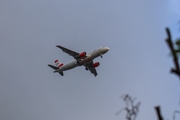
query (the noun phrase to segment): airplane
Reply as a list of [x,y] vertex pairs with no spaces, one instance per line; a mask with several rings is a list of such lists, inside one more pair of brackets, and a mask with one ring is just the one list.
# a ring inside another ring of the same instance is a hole
[[85,69],[90,71],[95,76],[97,76],[97,72],[95,68],[99,66],[100,64],[99,62],[95,62],[95,64],[93,61],[94,59],[100,56],[102,58],[103,56],[102,55],[109,51],[109,48],[107,47],[103,47],[96,49],[93,51],[87,54],[85,53],[87,52],[83,52],[79,53],[72,50],[71,50],[59,45],[55,46],[59,48],[62,50],[62,51],[68,54],[73,57],[74,57],[74,60],[71,61],[65,64],[62,63],[58,60],[53,61],[55,62],[56,66],[55,66],[48,64],[48,66],[55,70],[54,73],[58,72],[62,77],[64,74],[63,72],[67,70],[69,70],[79,66],[85,66]]

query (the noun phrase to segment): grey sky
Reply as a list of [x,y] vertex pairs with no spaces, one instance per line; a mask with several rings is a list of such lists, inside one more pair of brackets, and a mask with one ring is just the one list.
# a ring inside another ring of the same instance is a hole
[[[64,1],[60,0],[34,0],[28,1],[20,0],[14,1],[0,0],[0,54],[1,58],[0,67],[0,120],[83,120],[117,120],[124,119],[124,113],[118,116],[114,114],[125,105],[119,97],[119,96],[127,93],[137,98],[137,100],[143,102],[137,119],[156,120],[156,116],[153,107],[157,105],[162,105],[163,113],[166,119],[171,119],[173,111],[178,108],[180,83],[177,78],[169,73],[170,66],[173,66],[171,58],[168,55],[169,52],[164,40],[166,36],[164,28],[169,25],[177,38],[178,31],[176,28],[177,13],[175,13],[169,8],[170,1],[152,0],[115,0],[111,1],[107,0],[94,0],[88,1],[80,0],[72,1],[68,0]],[[94,77],[90,72],[86,72],[82,66],[69,71],[65,72],[63,78],[58,74],[54,74],[52,69],[47,66],[47,64],[54,64],[54,59],[59,59],[61,62],[66,63],[73,58],[64,53],[59,49],[54,46],[58,44],[80,52],[84,51],[89,52],[99,47],[104,46],[110,47],[110,51],[104,55],[103,59],[99,58],[95,59],[102,64],[97,68],[98,76]]]

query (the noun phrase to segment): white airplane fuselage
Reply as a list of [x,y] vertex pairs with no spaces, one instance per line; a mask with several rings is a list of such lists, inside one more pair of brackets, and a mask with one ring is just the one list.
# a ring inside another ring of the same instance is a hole
[[85,58],[84,59],[82,58],[79,62],[78,64],[77,60],[73,60],[63,65],[63,66],[53,72],[61,72],[74,68],[78,66],[81,66],[86,64],[91,61],[100,56],[102,57],[102,55],[106,53],[109,49],[108,47],[102,47],[100,48],[95,50],[87,54]]

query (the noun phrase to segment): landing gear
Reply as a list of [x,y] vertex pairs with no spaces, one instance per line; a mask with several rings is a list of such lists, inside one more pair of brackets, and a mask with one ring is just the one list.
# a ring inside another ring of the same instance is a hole
[[87,66],[86,68],[85,66],[85,70],[88,70]]
[[77,61],[78,66],[81,62],[81,60],[79,58]]
[[100,53],[100,57],[103,58],[102,53]]

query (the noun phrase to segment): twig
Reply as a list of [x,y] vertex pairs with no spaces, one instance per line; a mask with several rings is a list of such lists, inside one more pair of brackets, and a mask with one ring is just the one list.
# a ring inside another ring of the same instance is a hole
[[126,119],[129,120],[135,120],[139,111],[139,108],[141,103],[139,101],[135,106],[134,104],[135,98],[133,99],[127,94],[122,96],[121,95],[121,99],[123,96],[123,99],[126,105],[127,106],[123,108],[116,113],[116,115],[120,114],[122,111],[126,111]]
[[173,116],[173,120],[175,120],[176,114],[180,114],[180,111],[176,110],[175,112],[174,110]]
[[160,106],[156,106],[155,108],[158,119],[159,120],[163,120],[163,118],[161,114],[161,111]]

